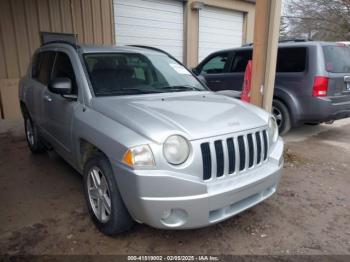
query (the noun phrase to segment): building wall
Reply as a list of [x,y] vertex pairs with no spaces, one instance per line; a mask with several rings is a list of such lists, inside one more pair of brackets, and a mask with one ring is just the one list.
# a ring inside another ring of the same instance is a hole
[[33,53],[40,45],[39,31],[78,33],[79,42],[84,43],[109,44],[113,44],[114,40],[114,24],[112,18],[112,0],[0,0],[0,112],[3,117],[9,118],[18,117],[19,113],[17,97],[17,86],[18,80],[21,76],[25,75],[27,67]]

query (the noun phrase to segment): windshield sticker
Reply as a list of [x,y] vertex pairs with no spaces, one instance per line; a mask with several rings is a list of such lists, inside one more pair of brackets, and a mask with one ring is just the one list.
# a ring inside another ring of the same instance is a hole
[[169,64],[177,73],[182,74],[191,75],[191,74],[187,69],[182,66],[178,64]]

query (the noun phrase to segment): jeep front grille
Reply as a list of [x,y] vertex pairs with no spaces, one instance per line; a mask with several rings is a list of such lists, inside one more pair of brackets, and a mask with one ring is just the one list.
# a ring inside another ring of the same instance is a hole
[[267,160],[268,146],[267,130],[261,130],[255,132],[237,136],[201,143],[201,148],[203,167],[203,180],[207,181],[225,176],[228,176],[240,173],[253,168],[261,164]]

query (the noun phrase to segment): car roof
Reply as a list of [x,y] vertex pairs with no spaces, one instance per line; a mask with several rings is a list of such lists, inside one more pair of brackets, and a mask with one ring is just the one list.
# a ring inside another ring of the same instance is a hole
[[[84,44],[82,45],[78,45],[76,48],[78,52],[83,54],[90,53],[112,53],[119,52],[138,53],[146,55],[167,55],[164,51],[160,50],[153,49],[152,47],[130,46],[107,45],[88,45]],[[49,43],[44,45],[39,49],[44,50],[48,50],[53,49],[59,47],[72,48],[76,47],[72,45],[67,43]]]
[[[335,45],[339,45],[339,43],[334,42],[314,41],[301,41],[293,42],[295,41],[292,41],[288,42],[283,42],[279,43],[278,47],[280,48],[287,47],[299,47],[314,46]],[[254,47],[253,46],[252,44],[248,44],[240,47],[233,48],[220,50],[213,53],[211,54],[216,54],[220,53],[236,51],[241,50],[250,50]]]

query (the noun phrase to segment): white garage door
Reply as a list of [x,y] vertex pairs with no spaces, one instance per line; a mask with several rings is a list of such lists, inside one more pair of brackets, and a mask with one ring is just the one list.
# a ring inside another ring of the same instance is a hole
[[114,11],[116,42],[119,45],[127,45],[134,44],[152,46],[165,50],[181,61],[183,60],[183,10],[183,2],[175,0],[114,0]]
[[213,52],[218,50],[230,48],[237,47],[242,45],[243,31],[243,13],[224,9],[209,7],[205,7],[199,11],[199,50],[198,54],[199,62],[203,60],[206,56]]

